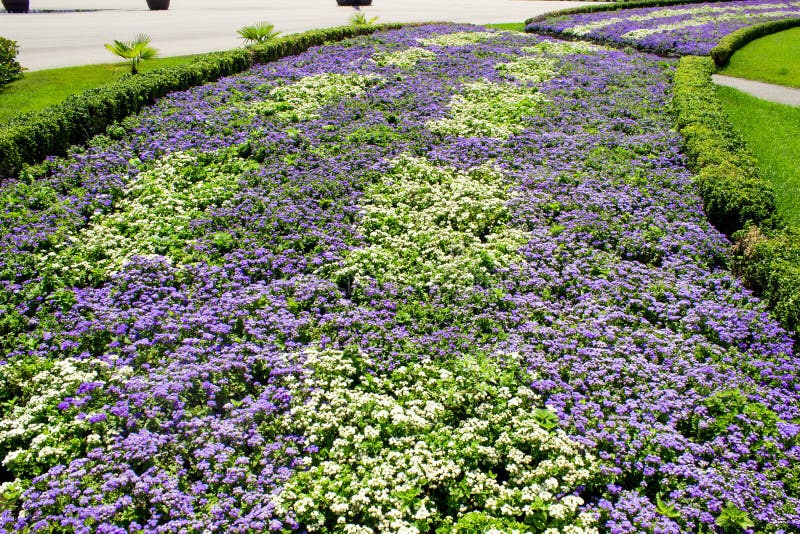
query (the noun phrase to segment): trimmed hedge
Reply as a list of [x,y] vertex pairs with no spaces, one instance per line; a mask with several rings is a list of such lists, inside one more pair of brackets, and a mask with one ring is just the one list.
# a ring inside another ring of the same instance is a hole
[[347,26],[313,30],[276,39],[267,43],[248,48],[208,54],[188,64],[125,77],[113,83],[83,92],[49,108],[16,117],[0,128],[0,174],[10,176],[17,174],[27,164],[39,162],[51,155],[63,155],[71,145],[81,144],[93,136],[105,131],[108,126],[138,111],[168,93],[186,89],[246,70],[255,64],[272,61],[306,51],[313,46],[388,29],[398,29],[402,24],[385,24],[372,26]]
[[794,332],[796,340],[800,338],[800,230],[793,228],[778,230],[764,231],[754,225],[737,235],[737,241],[734,250],[734,269],[754,291],[758,292],[771,309],[773,314],[784,327]]
[[684,138],[684,148],[690,168],[697,174],[696,182],[709,220],[719,229],[734,239],[733,268],[747,286],[759,293],[783,327],[795,333],[795,339],[800,337],[800,230],[787,228],[778,214],[772,185],[761,177],[754,158],[728,119],[719,101],[711,75],[717,70],[711,57],[686,56],[682,58],[676,71],[672,104],[676,117],[677,128]]
[[723,66],[727,63],[734,52],[750,42],[761,37],[796,27],[800,26],[800,18],[792,18],[758,24],[740,29],[722,38],[715,48],[710,51],[710,55],[713,59],[717,66]]
[[16,42],[2,37],[0,37],[0,87],[22,77],[22,68],[16,60],[18,51],[18,47]]
[[709,57],[687,56],[681,59],[675,74],[672,106],[676,113],[677,128],[684,138],[684,148],[690,167],[697,175],[697,185],[704,203],[704,208],[709,219],[716,227],[729,236],[750,224],[774,224],[777,216],[775,195],[770,183],[760,177],[754,157],[748,152],[743,142],[728,119],[716,95],[716,89],[710,77],[715,70],[714,64]]
[[[635,0],[633,1],[613,1],[612,3],[594,4],[572,8],[547,13],[525,20],[526,26],[534,22],[539,22],[554,17],[558,17],[568,15],[611,11],[625,9],[667,6],[675,5],[694,4],[699,0]],[[730,0],[702,0],[707,3],[728,1]]]

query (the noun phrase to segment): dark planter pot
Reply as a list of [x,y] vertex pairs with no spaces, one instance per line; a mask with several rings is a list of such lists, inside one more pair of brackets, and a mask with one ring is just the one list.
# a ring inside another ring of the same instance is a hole
[[2,0],[2,4],[7,11],[11,13],[27,13],[29,10],[29,0]]
[[337,0],[337,4],[340,6],[369,6],[372,4],[372,0]]
[[147,0],[147,4],[150,10],[167,10],[170,4],[170,0]]

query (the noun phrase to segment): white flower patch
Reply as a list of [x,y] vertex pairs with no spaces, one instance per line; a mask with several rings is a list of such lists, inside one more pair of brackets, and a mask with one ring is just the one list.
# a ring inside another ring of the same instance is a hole
[[478,284],[498,268],[506,267],[519,259],[516,251],[527,241],[525,232],[507,225],[509,215],[507,205],[512,196],[501,173],[490,166],[482,166],[466,172],[436,165],[423,159],[402,156],[393,162],[392,171],[382,183],[369,189],[363,200],[363,217],[360,230],[366,238],[367,246],[350,252],[345,259],[343,268],[334,274],[338,277],[352,276],[357,287],[362,277],[368,276],[399,285],[423,288],[435,285],[444,290],[469,287]]
[[419,61],[432,61],[437,57],[436,53],[420,47],[413,47],[397,52],[376,54],[372,61],[381,66],[394,66],[404,68],[410,68],[416,66]]
[[[305,364],[312,370],[307,386],[309,393],[305,401],[299,400],[285,420],[288,433],[308,436],[308,444],[321,447],[306,471],[295,472],[276,501],[279,512],[294,512],[309,531],[328,532],[342,528],[347,532],[427,532],[442,525],[458,525],[476,515],[496,526],[514,524],[521,533],[529,520],[558,532],[597,533],[594,516],[578,511],[584,501],[573,493],[576,487],[588,483],[598,470],[598,462],[560,429],[542,427],[540,421],[554,418],[551,412],[541,409],[537,396],[527,387],[519,387],[517,373],[486,358],[467,355],[459,361],[405,366],[390,372],[371,374],[360,371],[368,362],[356,351],[311,351]],[[454,513],[448,500],[456,497],[462,509]],[[505,360],[516,369],[520,358],[510,354]]]
[[504,32],[456,32],[454,33],[444,34],[429,38],[418,39],[416,40],[424,46],[463,46],[482,43],[499,35]]
[[359,96],[365,93],[368,88],[379,86],[383,79],[378,76],[368,75],[326,73],[303,78],[292,84],[278,87],[272,89],[265,100],[257,102],[250,102],[245,105],[245,109],[257,114],[274,115],[282,119],[295,122],[309,120],[319,117],[317,112],[324,107],[345,99]]
[[[0,384],[5,388],[23,388],[28,401],[12,407],[0,421],[0,450],[8,451],[2,459],[2,465],[14,471],[35,471],[38,465],[48,466],[67,462],[75,451],[71,449],[71,441],[87,433],[90,424],[84,419],[75,419],[74,415],[64,416],[58,405],[67,397],[74,394],[81,384],[94,383],[101,392],[109,383],[120,383],[130,375],[130,368],[111,369],[107,364],[99,360],[79,360],[65,357],[42,366],[31,379],[24,378],[31,364],[25,360],[19,360],[0,367]],[[101,436],[95,436],[95,441],[102,441]]]
[[525,129],[524,122],[526,118],[538,114],[542,106],[550,100],[533,87],[522,87],[512,84],[497,84],[485,80],[464,85],[460,94],[454,95],[449,104],[450,114],[446,117],[428,122],[427,126],[434,132],[465,137],[479,136],[504,139]]
[[183,248],[189,238],[191,221],[203,217],[207,210],[223,205],[238,192],[240,178],[246,171],[258,168],[256,163],[225,154],[218,161],[198,162],[199,154],[177,152],[166,156],[151,169],[141,172],[132,182],[111,213],[95,215],[86,228],[70,237],[54,252],[50,253],[41,261],[51,269],[64,274],[85,270],[108,274],[116,273],[132,256],[166,255]]
[[557,56],[563,56],[581,54],[587,54],[603,50],[607,50],[609,48],[594,44],[582,41],[543,41],[534,45],[522,48],[523,52],[530,54],[537,55],[547,54]]
[[501,77],[513,79],[522,82],[527,82],[537,84],[553,78],[557,75],[558,62],[555,58],[538,56],[524,56],[510,62],[494,65]]

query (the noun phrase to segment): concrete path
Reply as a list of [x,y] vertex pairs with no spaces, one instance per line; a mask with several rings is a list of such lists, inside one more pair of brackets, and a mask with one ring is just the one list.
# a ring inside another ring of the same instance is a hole
[[[139,33],[148,34],[163,57],[230,49],[241,45],[236,29],[260,21],[268,21],[285,34],[316,28],[346,24],[355,11],[353,7],[338,7],[335,0],[172,0],[169,11],[149,11],[145,0],[30,0],[31,9],[38,12],[23,14],[0,13],[0,36],[17,41],[20,47],[18,61],[29,70],[117,61],[102,45],[115,39],[129,40]],[[444,21],[483,23],[516,22],[547,12],[586,4],[568,1],[494,0],[373,0],[373,6],[360,8],[369,17],[379,17],[380,22]],[[63,12],[43,12],[47,10],[59,10]]]
[[728,76],[715,74],[711,76],[715,83],[726,86],[731,87],[759,98],[773,102],[794,106],[800,106],[800,89],[797,89],[784,86],[766,83]]

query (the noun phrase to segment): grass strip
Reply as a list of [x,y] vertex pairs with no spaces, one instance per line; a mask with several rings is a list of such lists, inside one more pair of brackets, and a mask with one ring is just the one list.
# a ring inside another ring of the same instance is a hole
[[[800,19],[792,19],[787,21],[776,21],[784,24],[756,25],[760,27],[767,26],[777,32],[765,36],[763,32],[768,28],[761,28],[758,32],[753,32],[754,27],[746,28],[744,33],[737,35],[737,31],[724,39],[711,53],[718,65],[727,64],[719,73],[726,75],[793,87],[800,88],[800,57],[798,53],[798,44],[800,40]],[[786,26],[796,26],[787,30]],[[744,41],[745,37],[750,41]]]

